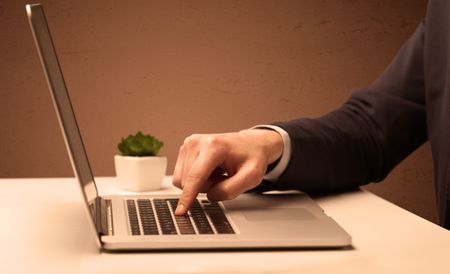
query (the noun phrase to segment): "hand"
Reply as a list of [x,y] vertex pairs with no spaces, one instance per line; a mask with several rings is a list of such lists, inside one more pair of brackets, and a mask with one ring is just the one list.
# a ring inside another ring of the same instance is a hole
[[175,214],[182,215],[188,211],[199,192],[207,193],[208,200],[214,201],[234,199],[240,194],[257,186],[262,180],[268,165],[276,160],[282,155],[283,143],[281,136],[275,131],[263,129],[251,129],[233,133],[217,134],[195,134],[188,137],[180,148],[178,157],[173,176],[173,184],[183,190]]

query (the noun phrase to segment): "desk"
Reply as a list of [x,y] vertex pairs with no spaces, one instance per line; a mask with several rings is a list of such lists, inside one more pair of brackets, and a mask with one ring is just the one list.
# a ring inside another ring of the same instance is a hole
[[[77,183],[74,178],[43,179],[0,179],[0,215],[1,219],[0,234],[0,273],[178,273],[362,273],[366,274],[375,273],[450,273],[450,233],[445,230],[366,191],[357,191],[316,199],[321,207],[353,236],[353,248],[346,250],[335,250],[211,252],[184,253],[180,252],[150,253],[100,253],[93,240],[93,235],[89,228]],[[128,193],[117,189],[113,183],[114,178],[97,178],[100,194]],[[168,193],[179,193],[170,184],[171,178],[167,176],[163,190]]]

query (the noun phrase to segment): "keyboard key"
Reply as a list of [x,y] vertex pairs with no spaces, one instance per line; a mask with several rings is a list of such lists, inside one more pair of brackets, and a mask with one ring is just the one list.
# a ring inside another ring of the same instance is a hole
[[[194,228],[190,219],[188,215],[185,215],[181,216],[175,216],[175,220],[177,225],[179,229],[180,234],[196,234]],[[172,210],[174,213],[178,203],[178,199],[170,199],[168,200],[169,202]]]
[[[170,235],[180,234],[184,235],[201,234],[215,234],[214,229],[219,234],[235,234],[233,229],[218,203],[212,203],[206,200],[194,200],[193,204],[187,215],[181,216],[172,216],[172,212],[174,212],[178,203],[178,199],[154,199],[153,204],[151,199],[131,199],[127,201],[131,234],[134,235],[157,235],[161,234]],[[141,228],[139,225],[141,222]]]
[[215,202],[208,205],[204,205],[204,209],[205,211],[208,215],[216,230],[218,234],[235,234],[235,233],[231,225],[222,210],[218,203]]
[[132,236],[133,235],[141,235],[137,213],[136,208],[135,201],[133,200],[127,200],[127,206],[130,224],[130,228]]
[[157,216],[160,226],[163,235],[164,234],[177,234],[177,231],[175,226],[173,220],[171,213],[167,204],[166,200],[160,199],[154,199],[154,205],[158,216]]
[[150,200],[148,199],[138,199],[137,202],[139,211],[139,215],[140,217],[144,235],[158,235],[159,233],[156,220],[154,214],[152,205]]
[[214,232],[203,210],[203,209],[197,200],[194,200],[194,202],[189,211],[200,235],[201,234],[214,234]]

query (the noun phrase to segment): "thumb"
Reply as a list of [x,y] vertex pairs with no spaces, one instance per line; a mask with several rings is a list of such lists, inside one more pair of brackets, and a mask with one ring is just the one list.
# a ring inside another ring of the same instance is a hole
[[254,163],[248,162],[243,165],[234,175],[230,177],[225,180],[219,182],[211,187],[207,193],[208,200],[214,201],[229,200],[236,198],[240,194],[244,192],[257,186],[261,182],[266,170],[266,166],[259,163]]

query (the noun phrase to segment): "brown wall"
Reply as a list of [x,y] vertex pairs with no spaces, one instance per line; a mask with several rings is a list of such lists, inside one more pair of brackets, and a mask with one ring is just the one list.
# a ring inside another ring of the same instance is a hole
[[[224,1],[68,1],[43,1],[56,46],[95,175],[113,175],[113,157],[119,137],[142,129],[163,139],[166,145],[162,153],[169,157],[169,171],[173,169],[178,147],[186,136],[195,132],[214,132],[233,131],[257,124],[306,116],[314,117],[338,107],[355,88],[367,86],[380,74],[424,15],[426,0],[392,0]],[[1,0],[0,5],[0,94],[1,98],[0,121],[0,177],[40,177],[73,176],[44,78],[27,24],[23,0]],[[367,187],[372,191],[431,220],[436,221],[431,157],[428,144],[407,159],[386,179],[386,183]]]

